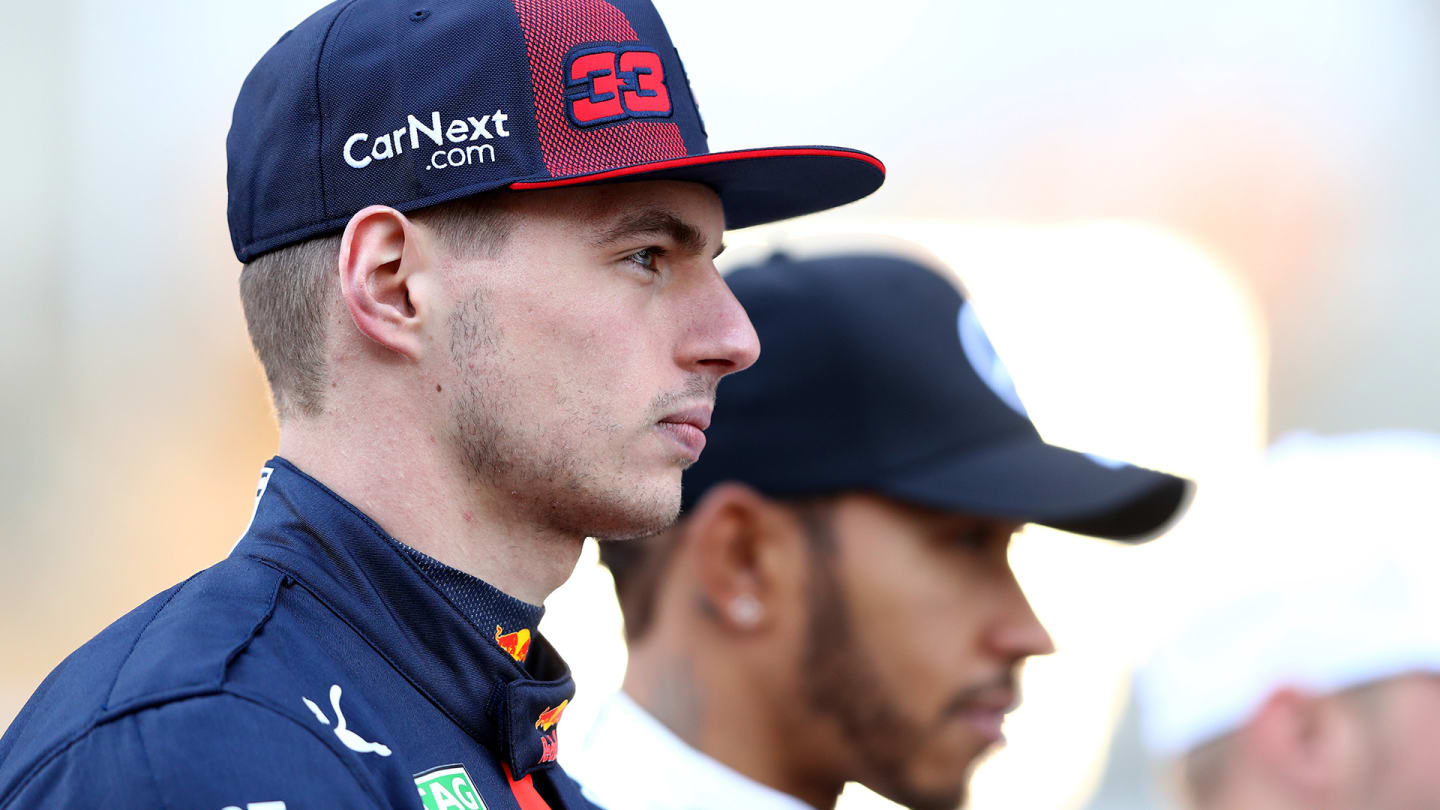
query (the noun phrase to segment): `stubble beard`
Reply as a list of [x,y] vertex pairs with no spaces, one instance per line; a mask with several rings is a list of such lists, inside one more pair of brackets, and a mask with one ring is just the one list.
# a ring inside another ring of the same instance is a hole
[[908,779],[906,766],[922,751],[930,732],[907,720],[895,701],[891,700],[883,681],[858,643],[851,626],[844,592],[834,560],[834,539],[827,518],[807,521],[807,531],[812,533],[809,553],[808,628],[800,681],[809,708],[837,722],[854,753],[858,771],[841,775],[845,781],[857,781],[895,802],[913,810],[953,810],[965,804],[968,784],[963,780],[954,790],[935,792],[918,790]]
[[588,457],[575,440],[592,442],[621,438],[625,427],[588,416],[561,395],[555,404],[562,412],[572,415],[568,422],[574,429],[546,432],[515,399],[517,375],[524,375],[523,363],[508,349],[491,319],[482,293],[477,291],[451,316],[450,351],[462,382],[452,399],[453,440],[469,480],[510,503],[525,518],[548,529],[582,538],[628,539],[656,534],[674,522],[680,505],[679,486],[645,488],[626,481],[618,466]]

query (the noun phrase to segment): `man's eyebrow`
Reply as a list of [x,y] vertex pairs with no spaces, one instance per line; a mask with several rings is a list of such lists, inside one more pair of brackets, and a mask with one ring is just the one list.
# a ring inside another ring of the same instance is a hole
[[700,229],[669,211],[661,209],[646,209],[625,215],[611,226],[604,230],[594,244],[599,248],[636,236],[654,234],[667,236],[686,252],[697,255],[703,252],[707,239]]

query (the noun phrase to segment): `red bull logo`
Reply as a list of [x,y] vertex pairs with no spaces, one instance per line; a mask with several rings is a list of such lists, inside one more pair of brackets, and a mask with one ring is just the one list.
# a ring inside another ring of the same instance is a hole
[[541,734],[541,740],[542,752],[539,762],[544,763],[557,761],[558,756],[558,729],[550,734]]
[[534,726],[543,731],[548,731],[554,727],[560,720],[563,713],[568,704],[568,698],[556,707],[548,708],[540,714]]
[[517,631],[509,633],[503,633],[502,626],[497,625],[495,631],[495,640],[498,646],[508,654],[516,661],[522,663],[526,660],[531,642],[531,634],[529,628],[523,628]]

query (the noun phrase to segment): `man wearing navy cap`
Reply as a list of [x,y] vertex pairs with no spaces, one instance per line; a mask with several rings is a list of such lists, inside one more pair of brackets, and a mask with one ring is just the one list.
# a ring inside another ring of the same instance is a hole
[[[1041,440],[969,304],[946,278],[910,260],[880,255],[845,255],[797,262],[780,255],[727,276],[766,349],[754,368],[727,381],[704,457],[686,472],[682,522],[653,539],[600,547],[615,577],[631,654],[623,691],[605,707],[582,747],[568,752],[567,763],[594,802],[612,808],[830,808],[846,782],[856,781],[909,808],[952,808],[962,802],[973,761],[1002,738],[1003,717],[1018,701],[1016,674],[1023,659],[1051,652],[1051,642],[1008,568],[1007,544],[1020,525],[1032,522],[1134,543],[1158,533],[1186,504],[1190,485],[1180,478],[1048,445]],[[621,765],[640,751],[651,765],[645,779],[632,778]]]
[[681,470],[700,456],[718,379],[751,364],[759,351],[752,327],[713,266],[723,231],[820,210],[862,198],[880,185],[884,168],[868,154],[826,146],[711,153],[675,48],[646,0],[441,0],[408,6],[384,0],[346,0],[328,5],[278,40],[242,85],[228,141],[229,219],[248,327],[274,393],[281,426],[280,453],[263,466],[252,522],[228,559],[148,601],[81,648],[49,676],[0,742],[0,807],[528,809],[584,806],[576,787],[556,765],[560,722],[573,690],[566,664],[536,631],[544,598],[570,574],[586,534],[618,539],[657,532],[677,514]]

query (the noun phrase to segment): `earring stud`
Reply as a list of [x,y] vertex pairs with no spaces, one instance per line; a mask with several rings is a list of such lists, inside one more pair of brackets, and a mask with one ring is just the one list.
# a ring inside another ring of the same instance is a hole
[[752,627],[758,623],[763,613],[763,608],[757,597],[749,593],[742,593],[735,596],[729,603],[728,611],[732,620],[743,627]]

